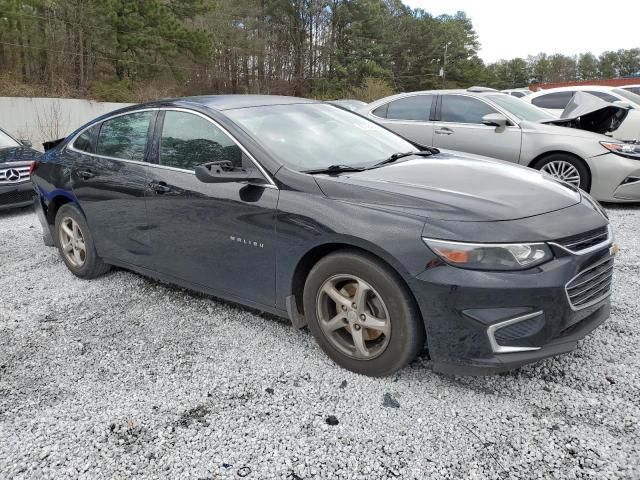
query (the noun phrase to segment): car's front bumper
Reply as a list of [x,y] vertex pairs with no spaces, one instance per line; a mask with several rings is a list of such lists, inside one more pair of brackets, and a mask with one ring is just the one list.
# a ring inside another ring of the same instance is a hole
[[429,351],[435,370],[455,374],[490,374],[511,369],[575,349],[578,341],[598,326],[609,316],[610,302],[608,292],[604,292],[582,308],[571,307],[566,288],[568,283],[578,275],[599,262],[608,262],[613,250],[609,246],[581,256],[561,252],[559,257],[537,268],[519,272],[486,272],[466,270],[444,265],[429,268],[415,278],[411,287],[418,302],[425,324]]
[[610,202],[640,202],[640,160],[631,159],[612,153],[609,153],[589,158],[588,162],[591,172],[592,182],[590,194],[599,201]]
[[22,207],[31,205],[33,202],[33,198],[35,194],[31,180],[29,180],[18,183],[5,185],[0,186],[0,210],[4,210]]

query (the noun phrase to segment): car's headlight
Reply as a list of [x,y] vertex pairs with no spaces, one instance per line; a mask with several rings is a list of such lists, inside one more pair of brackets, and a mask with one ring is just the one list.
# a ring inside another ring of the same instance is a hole
[[601,145],[608,150],[619,155],[635,159],[640,159],[640,144],[623,143],[615,142],[600,142]]
[[445,262],[456,267],[478,270],[522,270],[539,265],[553,258],[550,248],[544,243],[500,244],[478,244],[438,240],[423,238],[428,247]]

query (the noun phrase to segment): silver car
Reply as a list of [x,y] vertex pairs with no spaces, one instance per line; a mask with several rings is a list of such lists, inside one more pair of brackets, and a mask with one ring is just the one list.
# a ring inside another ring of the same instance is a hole
[[640,201],[640,144],[622,142],[605,135],[580,129],[579,122],[573,122],[572,127],[549,124],[559,119],[544,111],[518,99],[491,89],[472,88],[467,90],[446,90],[405,93],[384,98],[364,106],[357,112],[417,143],[491,157],[521,164],[540,170],[590,192],[597,200],[611,202],[627,202]]

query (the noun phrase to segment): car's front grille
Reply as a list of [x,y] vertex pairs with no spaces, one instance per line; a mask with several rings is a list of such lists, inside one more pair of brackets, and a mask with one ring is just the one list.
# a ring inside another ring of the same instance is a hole
[[0,207],[10,205],[22,203],[32,200],[35,194],[30,190],[19,192],[9,192],[0,194]]
[[575,310],[585,308],[598,302],[606,297],[611,293],[611,289],[614,263],[613,257],[608,257],[582,271],[566,285],[566,292],[571,305]]
[[577,253],[602,243],[607,241],[609,237],[609,228],[606,226],[600,228],[559,240],[555,242],[566,249],[572,252]]
[[21,183],[26,181],[30,179],[29,173],[30,165],[23,165],[19,166],[5,168],[0,168],[0,186],[3,186]]

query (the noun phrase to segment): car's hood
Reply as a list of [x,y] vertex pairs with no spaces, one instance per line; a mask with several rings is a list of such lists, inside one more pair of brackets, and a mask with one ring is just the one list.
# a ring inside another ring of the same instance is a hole
[[618,129],[629,113],[629,108],[627,107],[610,103],[595,96],[584,92],[576,92],[562,113],[559,119],[548,120],[541,123],[545,123],[562,126],[568,126],[596,133],[605,134],[610,134],[614,132]]
[[0,148],[0,163],[28,161],[38,160],[38,158],[43,154],[31,148],[24,146],[16,146],[18,147]]
[[334,199],[397,209],[434,219],[469,221],[490,221],[519,219],[566,208],[579,202],[581,198],[579,193],[549,176],[531,169],[500,161],[462,153],[444,151],[431,157],[414,159],[367,171],[336,175],[316,175],[316,181],[326,196]]

